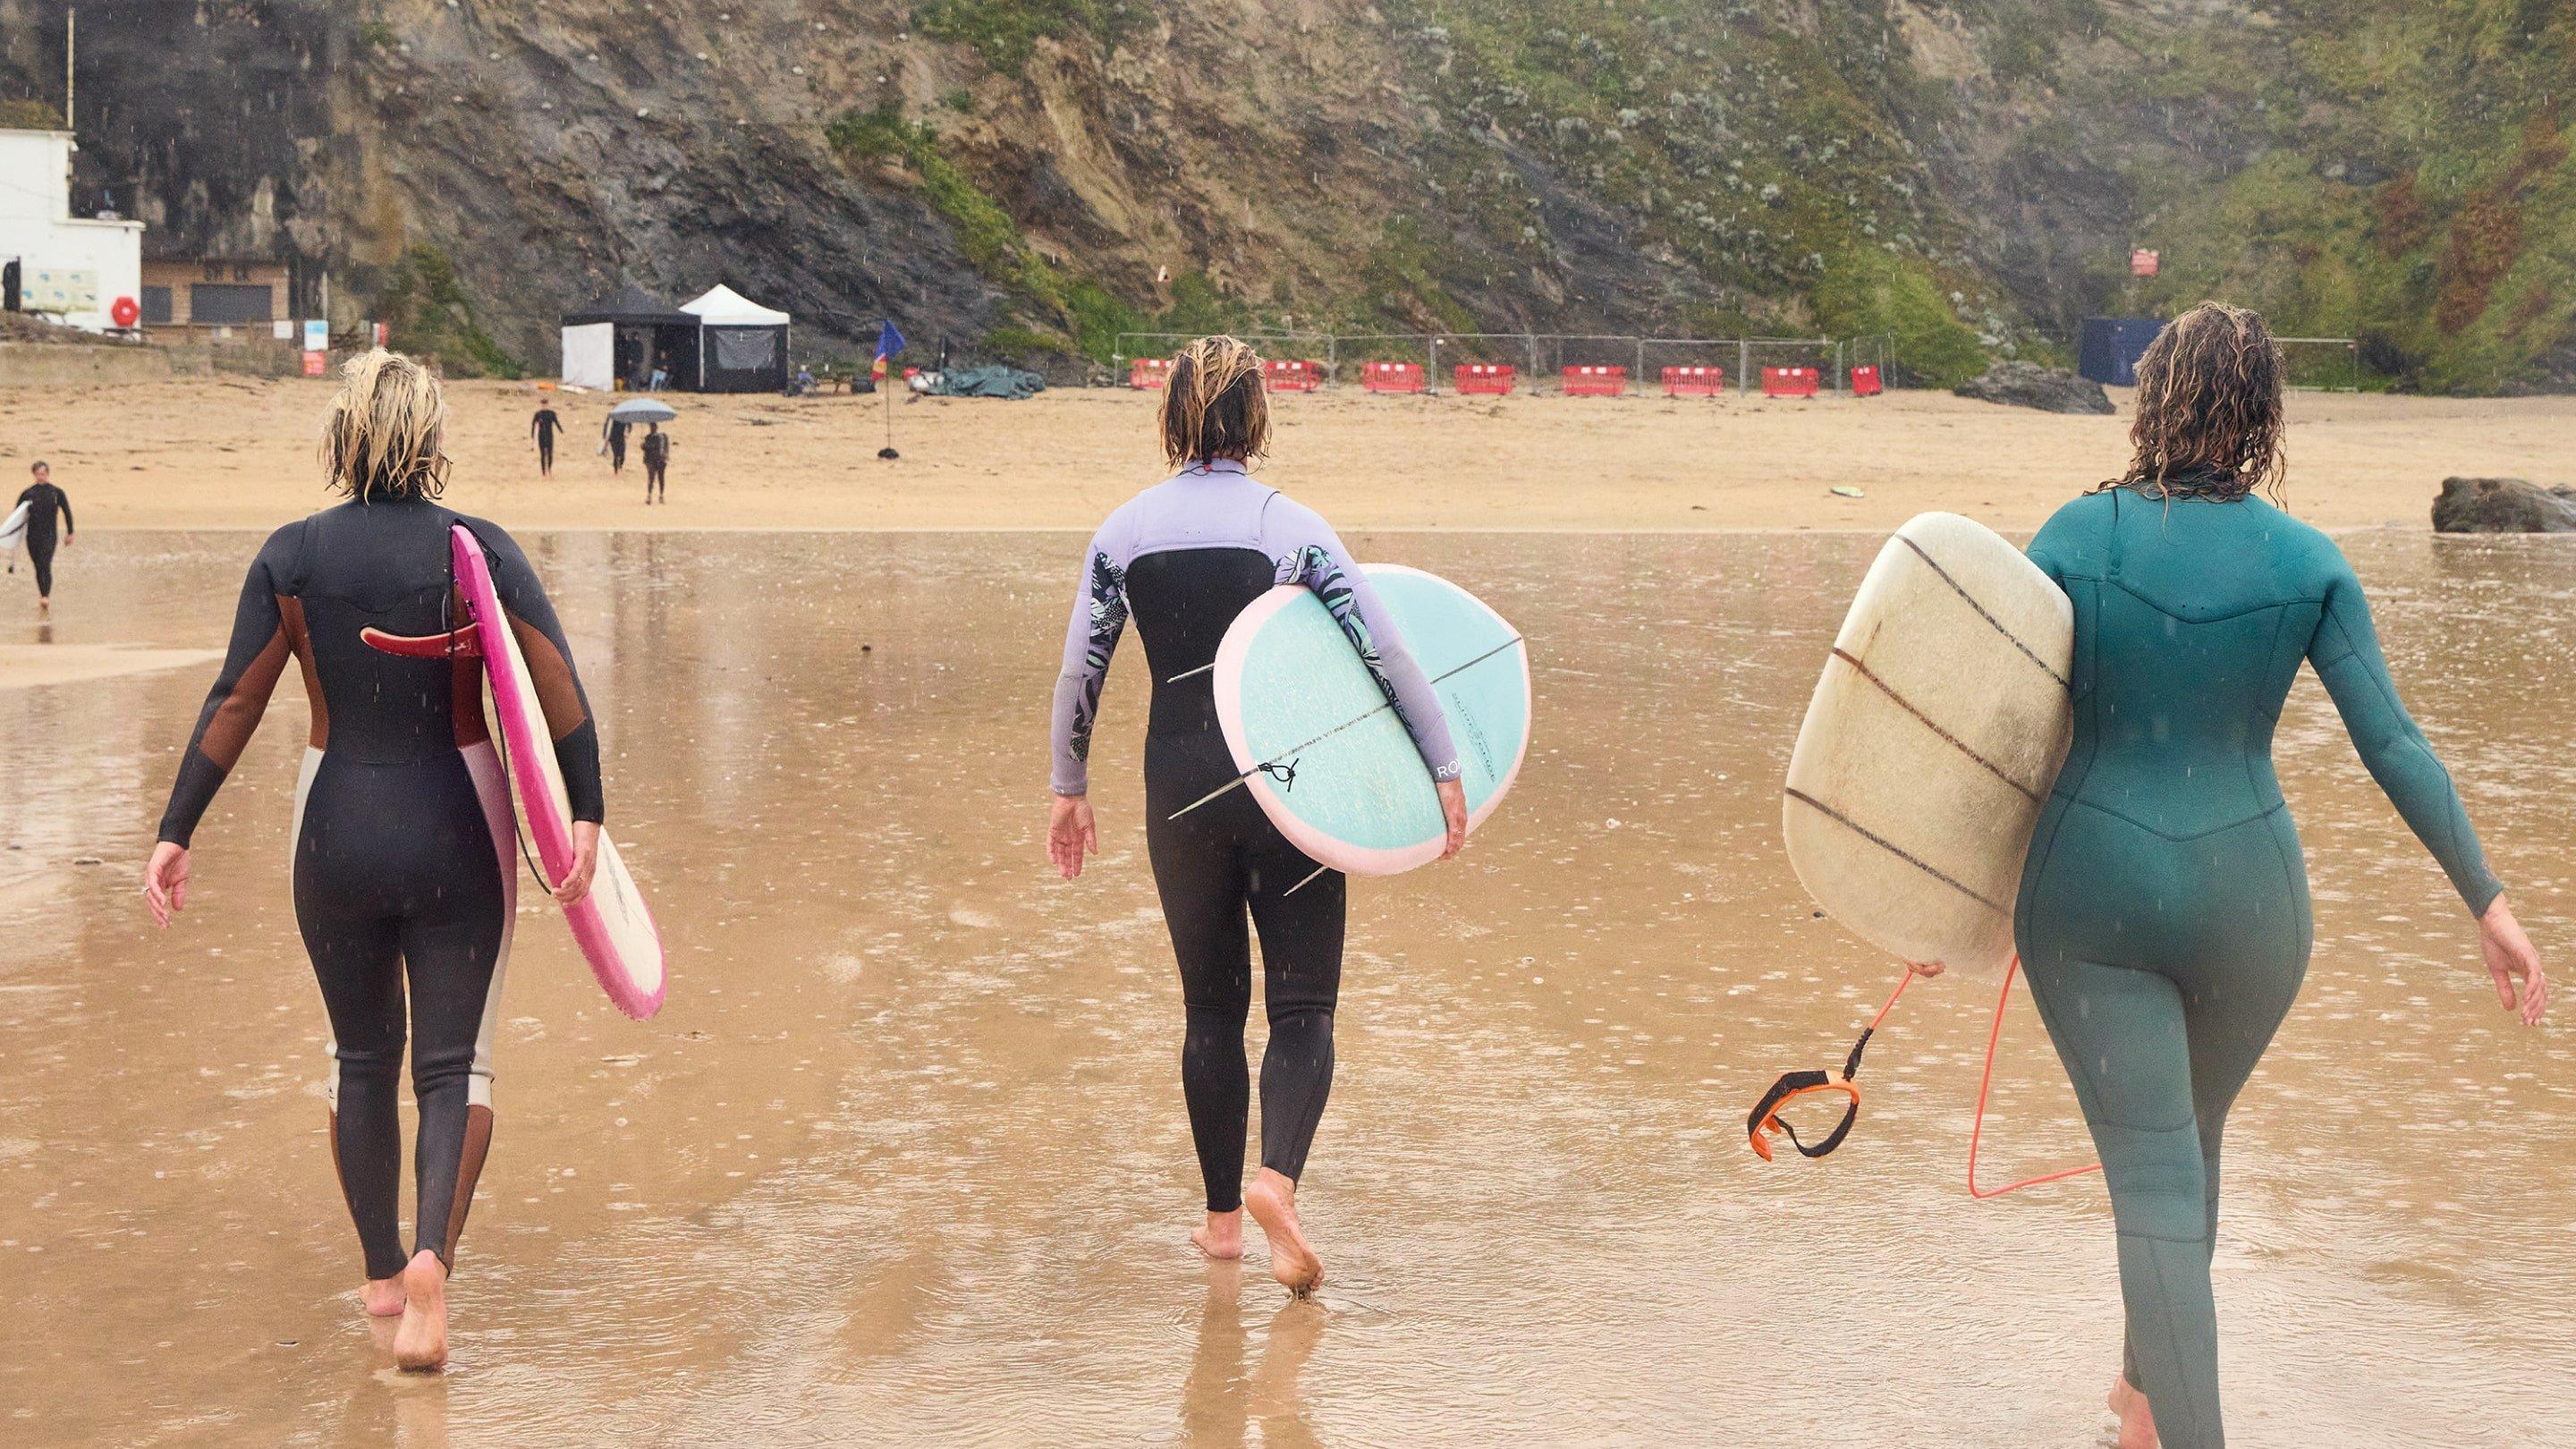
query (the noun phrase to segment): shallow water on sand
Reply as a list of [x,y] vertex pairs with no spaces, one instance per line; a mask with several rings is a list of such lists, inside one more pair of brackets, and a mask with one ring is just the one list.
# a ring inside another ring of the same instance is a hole
[[[1777,782],[1816,668],[1874,537],[1375,536],[1354,546],[1468,583],[1531,637],[1541,719],[1519,789],[1456,865],[1356,886],[1334,1095],[1301,1201],[1333,1275],[1320,1303],[1288,1304],[1254,1257],[1237,1271],[1191,1253],[1198,1189],[1177,1087],[1178,993],[1142,849],[1137,759],[1148,681],[1132,640],[1110,681],[1094,769],[1105,854],[1072,886],[1042,871],[1043,721],[1078,543],[1071,537],[564,535],[536,543],[605,728],[612,826],[674,944],[669,1007],[631,1024],[595,990],[550,907],[524,905],[498,1052],[498,1135],[463,1247],[452,1372],[405,1379],[348,1300],[358,1265],[322,1135],[323,1018],[290,917],[283,838],[304,717],[293,675],[199,837],[191,908],[168,936],[150,932],[134,879],[209,668],[0,692],[0,1433],[8,1442],[507,1443],[2103,1443],[2119,1327],[2109,1222],[2097,1178],[1973,1204],[1960,1172],[1993,984],[1951,977],[1912,991],[1871,1050],[1863,1127],[1830,1162],[1760,1164],[1743,1147],[1742,1113],[1779,1070],[1835,1064],[1893,968],[1812,912],[1778,849]],[[2313,863],[2319,947],[2302,1001],[2237,1113],[2217,1267],[2231,1428],[2246,1445],[2524,1445],[2551,1437],[2576,1367],[2576,1055],[2563,1019],[2526,1034],[2497,1014],[2457,901],[2365,777],[2312,680],[2293,695],[2279,754]],[[2400,684],[2455,773],[2534,937],[2567,977],[2576,553],[2550,540],[2465,543],[2374,533],[2346,541],[2377,597]],[[252,537],[86,536],[51,636],[65,643],[220,644]],[[2024,998],[2012,1003],[1984,1169],[2000,1177],[2083,1160],[2070,1094]]]

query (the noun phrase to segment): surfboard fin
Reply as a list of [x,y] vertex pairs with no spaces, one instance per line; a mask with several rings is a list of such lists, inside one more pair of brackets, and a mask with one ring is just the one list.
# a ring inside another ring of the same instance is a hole
[[420,636],[397,635],[368,626],[361,629],[361,638],[365,643],[381,652],[400,657],[434,659],[482,657],[477,623],[468,623],[457,629],[437,634]]

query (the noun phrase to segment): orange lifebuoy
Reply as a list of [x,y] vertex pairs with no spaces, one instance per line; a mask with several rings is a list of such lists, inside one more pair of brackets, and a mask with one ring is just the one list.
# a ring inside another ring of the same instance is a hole
[[110,307],[110,316],[119,328],[130,328],[136,324],[141,314],[139,303],[132,296],[118,296]]

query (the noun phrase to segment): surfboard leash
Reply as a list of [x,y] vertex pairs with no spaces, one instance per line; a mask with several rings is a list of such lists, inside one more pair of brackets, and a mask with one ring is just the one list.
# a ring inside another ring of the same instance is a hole
[[[1915,973],[1908,967],[1889,996],[1855,1040],[1837,1078],[1825,1070],[1811,1069],[1783,1073],[1759,1100],[1746,1120],[1750,1148],[1765,1161],[1773,1160],[1771,1132],[1785,1133],[1800,1154],[1809,1158],[1825,1157],[1841,1146],[1855,1126],[1861,1095],[1854,1080],[1870,1040],[1914,979]],[[1821,1094],[1838,1094],[1847,1099],[1840,1120],[1831,1131],[1812,1146],[1800,1138],[1791,1124],[1781,1119],[1780,1112],[1798,1099]]]
[[[1818,1069],[1783,1073],[1748,1115],[1748,1145],[1766,1161],[1772,1160],[1770,1133],[1785,1133],[1803,1157],[1822,1158],[1842,1145],[1856,1124],[1861,1094],[1854,1080],[1867,1045],[1917,974],[1908,966],[1885,1001],[1856,1039],[1838,1076]],[[1990,1189],[1977,1186],[1976,1169],[2002,1025],[2020,962],[2016,954],[2010,962],[1992,1017],[1978,1088],[1967,1160],[1967,1190],[1978,1201],[1991,1200],[2019,1190],[2102,1171],[2100,1162],[2043,1173]],[[1847,1098],[1841,1119],[1828,1134],[1811,1146],[1798,1137],[1793,1126],[1779,1117],[1781,1111],[1803,1097],[1831,1093]]]
[[1992,1190],[1981,1190],[1976,1184],[1976,1165],[1999,1037],[2014,978],[2019,972],[2020,962],[2017,953],[2011,960],[1993,1015],[1979,1086],[1967,1161],[1967,1189],[1972,1198],[1983,1201],[2025,1188],[2102,1171],[2099,1160],[2087,1166],[2063,1169],[2031,1177]]
[[[1276,772],[1280,756],[1289,757],[1288,769],[1292,778],[1296,761],[1307,750],[1394,707],[1394,701],[1390,699],[1369,710],[1306,741],[1236,774],[1232,779],[1166,817],[1167,821],[1176,819],[1219,798],[1242,785],[1255,773]],[[1426,684],[1436,684],[1523,643],[1525,637],[1516,634],[1503,643],[1426,680]]]

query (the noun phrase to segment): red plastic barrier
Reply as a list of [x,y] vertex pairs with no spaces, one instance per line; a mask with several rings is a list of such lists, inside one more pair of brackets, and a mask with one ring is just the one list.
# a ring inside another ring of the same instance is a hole
[[1266,382],[1271,391],[1298,392],[1316,391],[1322,385],[1324,366],[1320,361],[1308,360],[1273,359],[1265,362]]
[[1624,366],[1567,365],[1562,370],[1562,390],[1568,396],[1624,396],[1628,384],[1628,369]]
[[1762,389],[1765,397],[1813,397],[1818,394],[1821,382],[1820,370],[1813,367],[1775,367],[1765,366],[1762,370]]
[[1855,397],[1877,395],[1884,391],[1879,368],[1876,364],[1853,366],[1850,371],[1850,388]]
[[1455,383],[1457,391],[1463,394],[1503,395],[1512,392],[1516,383],[1517,372],[1515,366],[1504,364],[1460,364],[1455,369]]
[[1666,397],[1716,397],[1725,390],[1727,374],[1722,366],[1665,366],[1660,375]]
[[1424,367],[1417,363],[1382,361],[1366,361],[1362,365],[1361,381],[1364,391],[1382,393],[1423,393],[1426,388]]
[[1159,390],[1167,385],[1170,365],[1170,359],[1154,358],[1138,358],[1131,363],[1130,387],[1139,390]]

